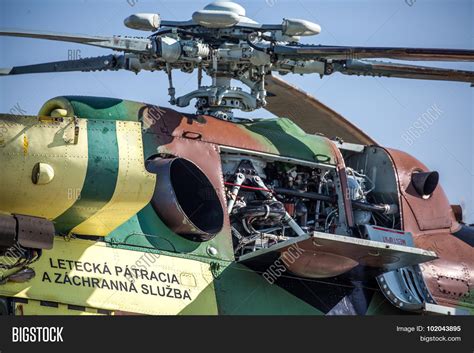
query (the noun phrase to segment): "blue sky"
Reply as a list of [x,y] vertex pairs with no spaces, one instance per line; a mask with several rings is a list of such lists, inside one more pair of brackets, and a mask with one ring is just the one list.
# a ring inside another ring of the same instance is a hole
[[[468,84],[433,81],[352,77],[335,74],[328,77],[286,75],[285,79],[310,93],[360,127],[381,144],[409,152],[441,175],[441,182],[451,202],[463,205],[468,222],[474,223],[474,146],[473,142],[474,90]],[[338,45],[474,48],[474,2],[467,0],[375,0],[371,1],[241,0],[237,2],[246,7],[248,16],[262,23],[280,23],[282,18],[302,18],[321,24],[321,35],[306,38],[304,42]],[[166,0],[41,0],[0,0],[0,27],[102,35],[120,34],[124,35],[145,36],[149,33],[131,30],[123,27],[123,19],[134,12],[158,12],[166,20],[188,20],[194,11],[205,6],[210,1]],[[69,94],[117,97],[168,106],[167,81],[164,73],[158,73],[103,72],[99,73],[76,73],[42,74],[6,77],[0,78],[0,112],[15,111],[18,107],[30,114],[36,114],[43,103],[52,97]],[[81,57],[110,54],[108,50],[66,43],[16,38],[0,38],[0,67],[66,60],[71,51],[80,50]],[[402,137],[417,120],[434,106],[442,112],[416,141],[408,141]],[[196,87],[196,75],[176,74],[175,80],[178,96]],[[473,63],[447,63],[439,66],[474,70]],[[260,110],[252,116],[272,116],[267,111]],[[190,112],[193,108],[183,109]]]

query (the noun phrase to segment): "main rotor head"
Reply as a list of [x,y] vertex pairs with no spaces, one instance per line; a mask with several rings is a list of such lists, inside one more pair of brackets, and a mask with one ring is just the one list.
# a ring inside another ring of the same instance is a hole
[[[322,28],[317,24],[303,19],[283,19],[280,24],[260,24],[246,16],[246,11],[241,5],[228,1],[216,1],[193,13],[192,18],[184,21],[165,21],[156,13],[137,13],[126,18],[123,23],[131,29],[154,32],[145,38],[116,36],[110,37],[38,32],[34,31],[0,30],[0,35],[46,39],[72,42],[112,49],[124,54],[0,69],[0,75],[9,75],[44,72],[115,70],[125,69],[137,73],[142,70],[167,72],[169,86],[170,103],[183,108],[195,100],[198,113],[212,115],[225,119],[233,119],[232,110],[250,111],[267,106],[265,78],[274,71],[280,74],[317,74],[322,77],[337,72],[347,75],[408,78],[413,79],[442,80],[474,83],[474,72],[377,61],[366,59],[384,59],[436,61],[474,61],[474,50],[453,49],[399,48],[384,47],[380,48],[321,45],[304,45],[299,43],[300,37],[318,35]],[[197,88],[181,97],[176,97],[172,74],[175,69],[188,74],[198,70]],[[204,73],[212,79],[210,85],[204,87],[202,80]],[[232,80],[241,81],[250,91],[232,85]]]
[[[198,65],[199,75],[197,89],[181,97],[176,98],[171,73],[176,65],[167,65],[165,69],[168,73],[169,85],[170,103],[182,107],[188,106],[191,100],[196,99],[196,106],[198,113],[206,113],[225,119],[232,119],[232,109],[250,111],[266,106],[264,81],[265,75],[271,71],[272,60],[271,56],[248,42],[256,40],[264,34],[271,40],[297,43],[301,36],[317,35],[321,30],[319,25],[305,20],[295,19],[284,19],[280,25],[261,25],[246,16],[246,9],[239,4],[229,1],[216,1],[193,13],[191,20],[180,22],[161,21],[159,14],[146,13],[134,14],[125,19],[124,24],[129,28],[147,31],[159,31],[152,36],[161,40],[160,45],[161,55],[168,58],[168,62],[175,63],[185,56]],[[231,85],[232,78],[238,80],[251,87],[251,92],[246,92],[239,88]],[[212,77],[212,84],[208,86],[201,86],[203,72]],[[195,67],[188,64],[178,68],[186,72],[193,71]]]

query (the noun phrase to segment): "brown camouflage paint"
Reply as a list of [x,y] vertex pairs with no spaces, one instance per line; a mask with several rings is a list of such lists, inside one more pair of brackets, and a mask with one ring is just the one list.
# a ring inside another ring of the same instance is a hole
[[424,199],[417,195],[411,184],[411,175],[413,171],[430,171],[427,167],[416,159],[404,152],[392,149],[386,149],[393,161],[398,178],[400,190],[400,200],[404,230],[412,233],[416,247],[437,252],[439,259],[425,263],[420,265],[422,270],[423,276],[431,293],[438,304],[450,306],[468,306],[472,309],[474,302],[472,294],[474,287],[474,248],[451,234],[461,227],[456,220],[451,207],[442,188],[439,184],[429,199]]

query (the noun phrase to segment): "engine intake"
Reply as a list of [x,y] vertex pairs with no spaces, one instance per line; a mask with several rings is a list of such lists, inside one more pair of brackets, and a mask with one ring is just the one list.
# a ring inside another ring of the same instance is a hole
[[222,229],[224,220],[224,211],[220,200],[211,182],[198,166],[188,160],[181,158],[173,158],[169,159],[157,158],[147,162],[147,170],[158,175],[154,194],[151,203],[155,211],[167,226],[174,232],[190,240],[200,242],[210,240]]

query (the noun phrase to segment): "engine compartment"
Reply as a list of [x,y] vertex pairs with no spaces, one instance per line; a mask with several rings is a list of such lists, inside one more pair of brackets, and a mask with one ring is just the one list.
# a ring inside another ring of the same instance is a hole
[[[347,166],[345,172],[347,187],[341,188],[341,179],[336,166],[327,164],[260,154],[234,151],[223,151],[221,155],[223,175],[227,204],[227,210],[230,219],[234,249],[236,257],[268,247],[297,236],[313,232],[320,232],[360,237],[364,237],[363,225],[377,225],[389,228],[393,228],[399,224],[400,219],[398,203],[391,195],[380,194],[376,184],[364,169]],[[349,201],[353,211],[353,226],[347,224],[343,200]]]

